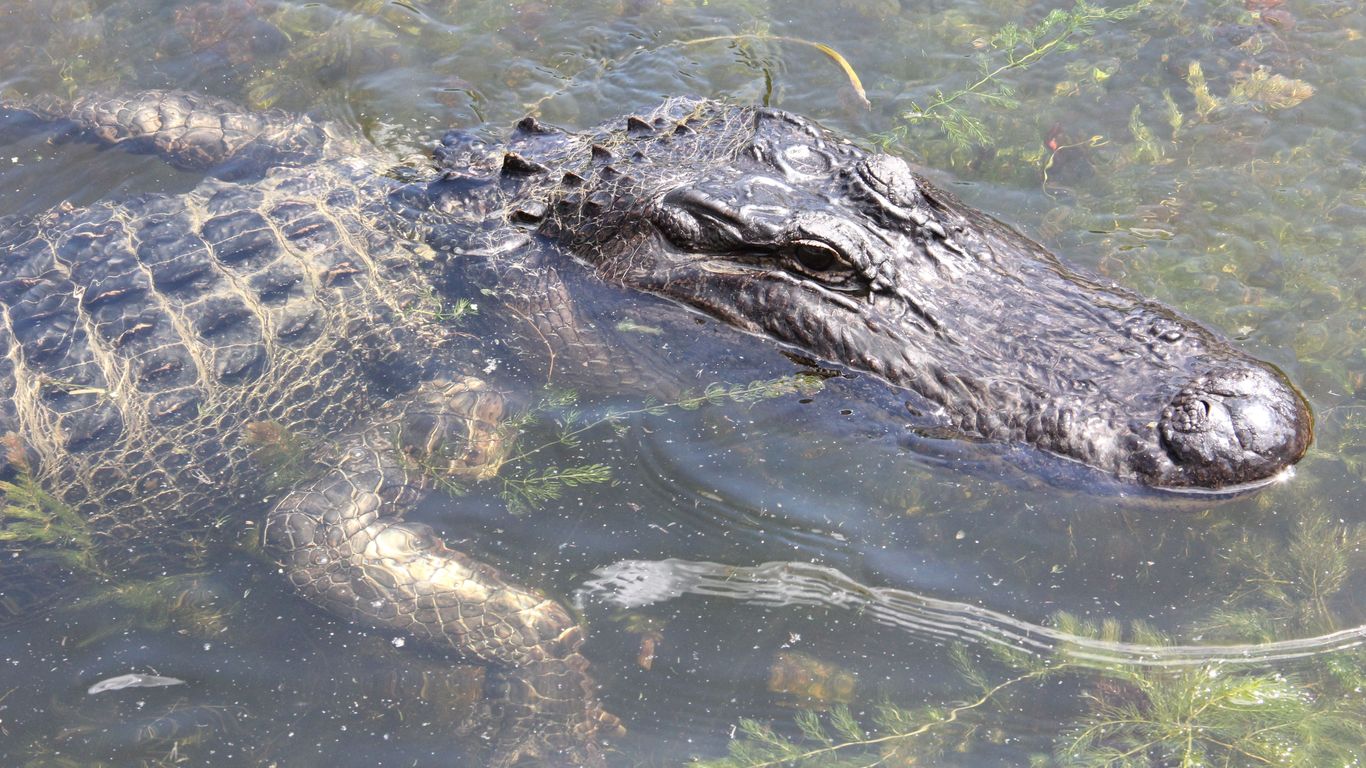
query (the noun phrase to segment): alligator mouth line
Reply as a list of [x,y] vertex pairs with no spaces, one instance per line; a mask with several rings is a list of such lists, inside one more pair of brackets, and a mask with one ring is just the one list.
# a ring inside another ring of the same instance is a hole
[[1221,499],[1238,496],[1271,486],[1286,483],[1295,476],[1295,466],[1287,466],[1275,474],[1268,477],[1252,481],[1212,488],[1193,486],[1176,486],[1150,485],[1144,487],[1160,495],[1184,498]]
[[[1276,485],[1284,484],[1296,475],[1294,466],[1287,466],[1275,474],[1264,478],[1216,487],[1171,485],[1156,483],[1136,483],[1116,478],[1110,479],[1116,493],[1160,504],[1164,499],[1177,503],[1184,501],[1219,501],[1231,499]],[[1095,472],[1094,467],[1082,460],[1045,450],[1048,457],[1091,475]],[[1106,483],[1092,478],[1087,484],[1091,490],[1105,495]]]
[[723,260],[697,258],[690,261],[690,265],[704,272],[719,275],[749,275],[760,276],[809,291],[850,312],[861,312],[867,302],[856,301],[854,297],[867,299],[867,295],[850,290],[843,291],[813,280],[803,278],[759,260],[763,257],[756,257],[752,260],[730,258]]

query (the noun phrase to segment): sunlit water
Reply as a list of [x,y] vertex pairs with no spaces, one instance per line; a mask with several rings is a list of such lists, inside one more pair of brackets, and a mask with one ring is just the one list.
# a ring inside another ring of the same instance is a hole
[[[956,103],[982,124],[985,142],[956,148],[935,123],[912,124],[904,114],[977,81],[994,33],[1009,22],[1029,26],[1058,4],[998,3],[526,2],[174,3],[59,0],[0,8],[0,86],[8,95],[183,88],[354,124],[395,156],[418,154],[450,126],[497,135],[530,110],[547,122],[581,128],[682,93],[785,107],[920,162],[965,200],[1019,226],[1072,261],[1207,322],[1286,371],[1314,405],[1317,444],[1287,481],[1234,501],[1171,503],[1056,488],[1031,480],[1028,471],[947,445],[909,452],[854,409],[856,384],[835,380],[805,404],[798,396],[633,416],[621,433],[602,426],[555,461],[610,464],[613,484],[568,489],[561,499],[515,517],[492,494],[434,501],[421,514],[454,540],[578,606],[605,701],[630,729],[610,758],[621,765],[664,765],[724,755],[746,717],[795,737],[794,713],[844,703],[868,722],[877,703],[947,708],[982,695],[952,661],[955,647],[980,660],[991,685],[1020,673],[990,655],[1001,647],[1056,661],[1314,675],[1315,662],[1361,667],[1363,559],[1350,538],[1363,521],[1361,481],[1366,455],[1366,241],[1360,5],[1336,1],[1158,4],[1000,78],[1019,103],[991,103],[970,94]],[[338,622],[293,597],[271,564],[240,550],[216,556],[137,603],[110,597],[119,584],[75,585],[58,601],[0,624],[0,761],[6,765],[477,765],[463,722],[476,715],[484,671],[397,637]],[[145,158],[25,134],[8,137],[0,156],[0,205],[9,213],[192,187],[200,178]],[[1057,751],[1067,729],[1086,718],[1103,678],[1081,674],[978,710],[922,741],[939,765],[1025,765]],[[1233,90],[1260,71],[1314,87],[1296,106]],[[1345,542],[1347,572],[1330,595],[1303,591],[1334,542]],[[867,91],[867,109],[834,58],[801,43],[708,38],[758,32],[824,43],[844,56]],[[181,678],[182,685],[87,694],[92,683],[132,671]],[[753,341],[733,341],[753,361],[750,380],[787,375],[798,369]],[[1122,637],[1085,638],[1059,625],[1058,612],[1122,625]],[[1220,624],[1217,614],[1259,610],[1267,623],[1260,637]],[[247,538],[258,520],[227,519],[225,538]],[[1175,649],[1133,634],[1134,621],[1163,632]],[[1209,93],[1192,86],[1190,60],[1199,59]],[[703,385],[737,373],[721,366],[697,374]],[[588,417],[641,402],[589,403]]]

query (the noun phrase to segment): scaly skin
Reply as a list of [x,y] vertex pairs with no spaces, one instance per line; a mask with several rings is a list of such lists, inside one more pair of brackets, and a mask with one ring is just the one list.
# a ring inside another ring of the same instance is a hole
[[357,204],[364,181],[344,164],[277,173],[250,188],[211,180],[191,194],[54,211],[38,219],[4,221],[0,289],[0,424],[23,439],[45,484],[92,523],[115,536],[147,536],[186,513],[211,507],[224,489],[252,480],[242,428],[251,422],[274,422],[292,433],[325,434],[389,392],[410,388],[444,343],[444,329],[412,319],[426,286],[411,272],[417,258],[410,244],[366,226]]
[[327,128],[306,117],[275,110],[264,112],[245,111],[230,102],[204,95],[179,92],[148,91],[125,98],[83,97],[69,103],[54,98],[39,98],[5,103],[4,108],[11,113],[28,113],[43,121],[69,122],[82,138],[135,151],[155,152],[172,164],[183,169],[223,171],[229,163],[243,170],[285,165],[297,166],[318,160],[326,151],[339,156],[338,141],[348,144],[354,153],[364,146],[328,132]]
[[304,597],[343,615],[414,635],[504,668],[503,718],[488,759],[496,765],[534,754],[553,764],[600,763],[602,738],[621,728],[597,701],[575,620],[550,596],[512,584],[497,569],[442,545],[426,527],[401,521],[433,471],[478,479],[497,467],[491,456],[503,403],[472,378],[453,384],[428,381],[428,371],[457,371],[468,359],[445,326],[431,321],[431,250],[398,236],[383,204],[396,185],[376,172],[368,155],[333,157],[331,138],[309,121],[233,114],[223,104],[182,95],[144,94],[126,102],[83,100],[66,118],[100,142],[152,148],[181,165],[221,167],[227,161],[294,158],[302,145],[313,160],[305,170],[277,165],[249,185],[209,179],[190,194],[55,210],[38,218],[0,220],[0,434],[7,435],[9,472],[24,471],[85,518],[108,568],[134,568],[137,558],[166,558],[221,513],[224,495],[247,502],[265,496],[268,467],[253,460],[252,427],[258,424],[339,447],[315,458],[329,468],[283,496],[268,514],[266,543]]

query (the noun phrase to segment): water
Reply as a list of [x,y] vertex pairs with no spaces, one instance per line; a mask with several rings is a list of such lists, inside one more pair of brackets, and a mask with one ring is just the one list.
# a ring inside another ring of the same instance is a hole
[[[835,381],[806,405],[793,397],[633,416],[622,434],[599,427],[577,448],[549,452],[555,461],[611,465],[614,483],[568,489],[562,498],[517,518],[489,494],[432,502],[422,517],[524,580],[544,585],[581,609],[603,698],[631,731],[610,756],[617,765],[666,765],[725,755],[748,717],[800,741],[795,715],[847,705],[874,735],[889,733],[873,714],[884,701],[905,710],[901,733],[952,716],[919,735],[817,754],[813,763],[979,765],[1096,764],[1077,737],[1090,726],[1100,746],[1179,764],[1183,740],[1115,723],[1126,706],[1155,720],[1163,690],[1210,697],[1227,680],[1243,686],[1204,708],[1193,741],[1233,764],[1345,764],[1366,751],[1360,734],[1329,736],[1311,726],[1337,711],[1366,722],[1353,686],[1362,683],[1362,480],[1366,441],[1366,190],[1363,186],[1361,6],[1337,1],[1155,4],[997,77],[1014,102],[963,96],[950,103],[980,125],[981,141],[955,145],[939,124],[906,118],[1006,63],[991,41],[1005,24],[1034,25],[1055,5],[976,3],[420,2],[174,4],[56,0],[0,10],[0,89],[33,94],[183,88],[351,123],[395,155],[418,155],[448,127],[497,135],[530,110],[547,122],[579,128],[683,93],[785,107],[908,157],[968,202],[1017,225],[1075,263],[1183,310],[1284,369],[1308,396],[1319,421],[1315,446],[1289,481],[1243,499],[1178,507],[1046,487],[1013,470],[956,456],[907,455],[843,409],[851,386]],[[60,601],[6,620],[0,639],[0,762],[12,765],[478,765],[480,692],[488,672],[400,638],[337,621],[290,596],[272,564],[243,550],[215,551],[151,584],[72,584]],[[8,138],[0,157],[0,206],[10,213],[192,187],[199,177],[144,158],[24,134]],[[183,679],[184,685],[87,694],[91,684],[132,671]],[[867,108],[834,58],[804,43],[732,37],[748,32],[823,43],[845,57],[867,91]],[[791,363],[741,342],[755,379],[792,374]],[[1275,709],[1287,742],[1267,747],[1255,734]],[[257,521],[225,520],[223,539],[248,538]],[[1271,74],[1289,78],[1271,96],[1246,85]],[[640,402],[591,403],[590,416]],[[1209,91],[1191,73],[1197,59]]]

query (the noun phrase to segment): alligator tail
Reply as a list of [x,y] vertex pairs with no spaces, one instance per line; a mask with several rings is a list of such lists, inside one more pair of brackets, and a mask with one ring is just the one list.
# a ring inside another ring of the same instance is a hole
[[53,97],[0,100],[0,118],[37,120],[42,123],[62,124],[71,135],[102,145],[158,155],[176,167],[189,170],[214,170],[216,175],[235,176],[278,165],[295,166],[313,162],[326,152],[330,137],[324,126],[308,117],[275,110],[252,112],[223,99],[189,92],[146,91],[129,97],[82,96],[70,102]]

